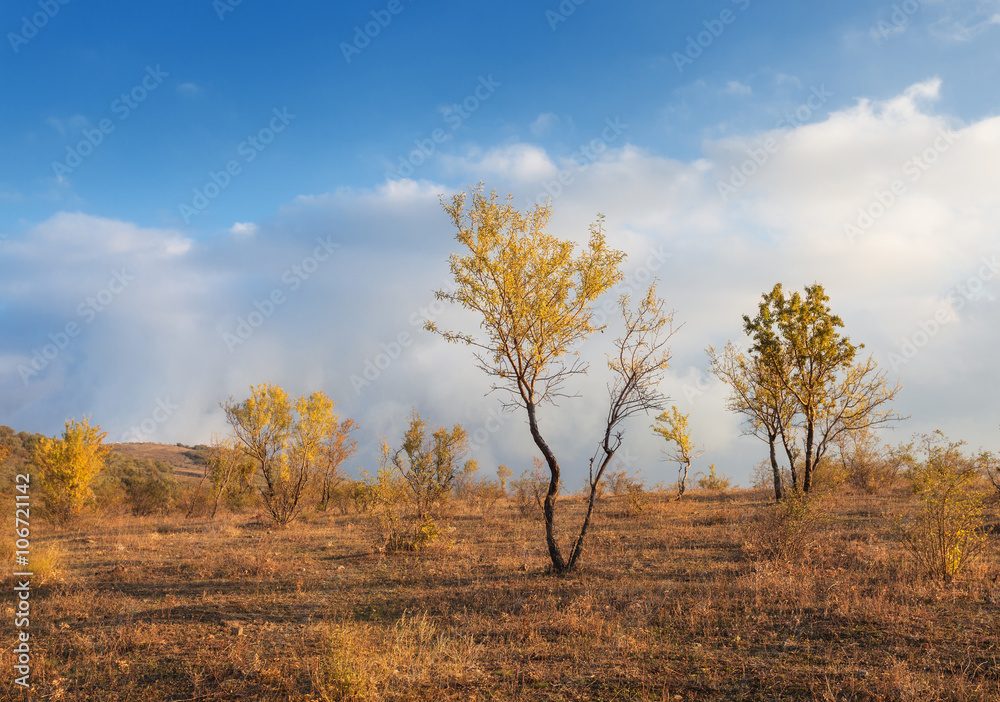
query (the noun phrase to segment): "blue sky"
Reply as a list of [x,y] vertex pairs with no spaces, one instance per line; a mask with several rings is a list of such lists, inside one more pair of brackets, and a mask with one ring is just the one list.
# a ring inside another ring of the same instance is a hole
[[[486,427],[498,402],[466,354],[420,332],[411,319],[432,315],[430,290],[443,284],[453,236],[437,198],[481,180],[524,203],[553,194],[555,232],[581,241],[597,212],[606,212],[613,243],[630,253],[631,274],[655,272],[682,328],[666,389],[691,420],[706,457],[742,480],[764,452],[722,408],[725,391],[705,375],[704,347],[740,337],[739,319],[772,284],[824,283],[850,334],[905,384],[898,408],[913,417],[894,438],[939,427],[975,445],[999,447],[996,395],[997,285],[988,262],[1000,251],[997,195],[1000,1],[809,3],[744,0],[697,3],[566,1],[438,4],[413,0],[356,3],[189,1],[131,3],[7,2],[0,12],[0,87],[6,96],[0,118],[0,423],[54,435],[66,418],[91,413],[116,439],[197,442],[226,429],[217,403],[269,379],[297,394],[322,387],[360,422],[366,447],[380,431],[396,437],[413,405],[433,422]],[[582,467],[591,448],[574,439],[600,419],[600,347],[592,376],[581,388],[587,400],[548,410],[551,430],[569,463]],[[530,464],[532,446],[519,416],[482,432],[481,463]],[[645,423],[638,422],[628,460],[655,481],[669,477]],[[225,341],[275,290],[282,301],[239,345]],[[402,334],[406,343],[373,382],[359,386],[365,367],[394,350]],[[46,366],[25,378],[25,362],[68,334]]]

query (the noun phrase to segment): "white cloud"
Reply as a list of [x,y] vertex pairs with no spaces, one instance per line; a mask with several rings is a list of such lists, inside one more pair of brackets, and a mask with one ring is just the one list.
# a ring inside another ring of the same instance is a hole
[[560,125],[560,119],[555,113],[547,112],[539,115],[532,123],[529,128],[532,135],[536,137],[541,137],[550,133]]
[[175,91],[180,95],[188,97],[193,97],[197,95],[201,92],[201,87],[192,82],[185,82],[178,85]]
[[258,226],[253,223],[236,222],[230,227],[229,232],[236,237],[243,238],[252,238],[258,230]]
[[47,118],[44,122],[61,136],[74,136],[89,125],[89,121],[85,116],[77,114],[65,119],[61,119],[54,117]]
[[465,156],[441,156],[446,169],[453,173],[478,174],[472,177],[487,177],[518,182],[531,182],[554,176],[559,170],[544,148],[522,142],[490,149],[484,152],[480,150],[470,150]]
[[[454,234],[437,197],[479,179],[519,200],[533,196],[564,167],[571,176],[553,202],[552,233],[582,242],[597,212],[606,213],[608,237],[630,255],[627,272],[643,283],[655,267],[660,292],[677,311],[671,374],[664,386],[682,412],[690,412],[694,436],[708,451],[703,459],[743,481],[764,451],[759,441],[738,436],[738,420],[723,409],[724,388],[707,377],[704,346],[742,337],[740,315],[754,312],[760,294],[780,280],[789,289],[820,281],[850,335],[906,386],[897,409],[914,417],[897,436],[944,426],[972,444],[998,448],[1000,419],[993,391],[1000,383],[1000,370],[991,361],[1000,342],[997,303],[1000,273],[980,281],[981,295],[966,297],[959,291],[1000,251],[1000,217],[992,168],[1000,158],[1000,117],[963,125],[934,110],[941,82],[929,79],[885,100],[862,100],[809,125],[705,143],[704,156],[692,162],[666,158],[628,143],[615,143],[587,166],[568,164],[537,146],[515,143],[448,158],[455,185],[406,180],[297,198],[266,221],[233,225],[257,231],[250,242],[233,236],[196,244],[177,232],[65,212],[3,242],[0,276],[5,328],[13,330],[0,347],[0,421],[28,429],[56,431],[64,418],[87,412],[119,433],[149,414],[158,397],[168,397],[181,407],[153,438],[166,441],[202,441],[224,425],[217,402],[268,379],[297,394],[321,387],[340,401],[339,409],[360,422],[366,444],[380,431],[397,440],[412,406],[438,425],[460,421],[471,429],[481,427],[499,403],[466,347],[450,346],[420,329],[428,315],[445,325],[475,331],[476,320],[439,306],[431,292],[446,283]],[[586,398],[544,408],[542,420],[575,486],[593,447],[589,433],[600,423],[605,334],[584,349],[593,373],[578,386]],[[135,266],[136,280],[49,368],[25,388],[15,368],[76,314],[76,307],[122,265]],[[514,414],[487,440],[479,459],[486,469],[503,460],[519,473],[535,453],[521,416]],[[625,444],[653,482],[673,477],[659,461],[660,445],[643,418],[630,427]],[[905,188],[853,242],[843,232],[896,181]],[[260,323],[231,354],[223,339],[257,310]],[[724,201],[718,190],[735,168],[756,171]],[[918,347],[915,356],[892,370],[890,360],[908,339]],[[935,310],[947,304],[955,317],[931,333]],[[356,394],[353,380],[369,369],[376,376]],[[277,289],[285,299],[271,310],[266,302]],[[341,245],[328,253],[319,242],[326,238]]]
[[727,82],[726,86],[723,92],[727,94],[736,95],[751,95],[753,92],[751,87],[735,80],[732,80]]
[[930,27],[933,34],[946,40],[962,43],[972,41],[1000,24],[1000,3],[996,0],[948,0],[948,2],[934,3],[940,5],[939,14]]

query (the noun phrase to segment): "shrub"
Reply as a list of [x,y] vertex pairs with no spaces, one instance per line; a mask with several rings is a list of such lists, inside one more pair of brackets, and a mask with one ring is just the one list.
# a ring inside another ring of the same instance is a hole
[[400,450],[393,451],[385,440],[381,439],[380,467],[376,476],[367,482],[369,489],[366,499],[371,499],[371,510],[379,525],[381,548],[392,551],[420,549],[438,540],[441,535],[436,520],[452,496],[457,478],[468,481],[477,469],[475,461],[469,460],[459,467],[461,460],[468,451],[466,431],[457,423],[451,431],[441,426],[427,438],[426,424],[414,410]]
[[503,483],[488,479],[482,479],[468,486],[466,491],[468,504],[480,512],[484,517],[488,516],[493,510],[498,502],[505,497],[505,491],[503,488]]
[[543,463],[535,456],[533,469],[524,471],[518,480],[512,481],[513,498],[518,511],[522,517],[534,515],[542,517],[543,505],[549,484],[549,478],[543,474]]
[[615,496],[621,496],[626,494],[630,485],[632,482],[632,478],[625,470],[621,468],[619,463],[614,471],[609,471],[606,475],[604,480],[601,486],[606,486],[608,491]]
[[881,443],[875,433],[870,429],[857,432],[845,433],[836,441],[836,453],[823,464],[838,474],[840,481],[870,494],[876,494],[886,491],[897,481],[903,469],[912,462],[912,444],[891,447]]
[[697,473],[701,476],[697,481],[698,487],[703,490],[720,491],[727,491],[731,486],[731,481],[728,476],[724,473],[720,477],[716,472],[714,464],[709,464],[709,474]]
[[[468,460],[459,468],[460,462],[468,452],[467,433],[458,423],[450,432],[443,426],[434,431],[429,438],[426,434],[426,424],[414,410],[400,449],[387,455],[389,462],[403,480],[417,513],[423,515],[428,515],[444,506],[452,496],[456,481],[469,481],[477,469],[476,461]],[[388,448],[383,440],[383,448]]]
[[1000,497],[1000,457],[990,452],[983,451],[975,459],[979,468],[987,479],[997,491]]
[[626,494],[626,514],[629,516],[637,516],[645,512],[650,503],[650,497],[646,490],[643,482],[639,480],[631,480],[628,484]]
[[127,506],[134,516],[145,516],[157,514],[165,514],[171,510],[180,494],[180,486],[173,476],[170,465],[159,461],[130,459],[116,456],[108,460],[108,472],[122,485]]
[[32,447],[31,462],[38,479],[42,504],[49,519],[60,525],[66,525],[78,516],[93,497],[92,487],[94,480],[104,467],[111,448],[102,444],[108,433],[99,426],[90,427],[89,418],[85,417],[81,422],[67,420],[62,438],[42,438]]
[[337,510],[340,515],[347,515],[350,511],[352,504],[355,504],[355,493],[361,483],[345,478],[331,488],[328,495],[326,509],[332,508]]
[[364,481],[360,481],[351,483],[350,492],[350,498],[355,507],[356,511],[360,513],[368,513],[374,508],[376,500],[376,491],[373,485]]
[[791,491],[781,501],[761,508],[746,528],[744,547],[748,554],[757,559],[788,562],[801,560],[806,557],[825,519],[825,515],[819,498],[807,496]]
[[381,465],[377,475],[368,484],[371,503],[370,512],[374,515],[378,528],[378,541],[380,549],[387,551],[410,551],[419,550],[436,541],[440,537],[440,532],[433,518],[428,512],[421,514],[414,512],[413,505],[409,497],[407,484],[388,467],[389,459],[389,448],[383,443]]
[[950,442],[938,431],[933,435],[923,437],[925,458],[910,471],[912,487],[920,502],[916,515],[909,519],[897,515],[895,525],[912,557],[918,570],[928,577],[949,582],[979,556],[984,546],[982,493],[974,488],[977,477],[975,460],[962,454],[963,442]]
[[117,500],[135,516],[144,516],[156,514],[165,514],[174,508],[181,495],[180,485],[173,476],[171,466],[163,462],[146,459],[137,459],[117,454],[111,454],[106,463],[105,474],[99,485],[99,503],[106,509],[110,508],[113,500]]

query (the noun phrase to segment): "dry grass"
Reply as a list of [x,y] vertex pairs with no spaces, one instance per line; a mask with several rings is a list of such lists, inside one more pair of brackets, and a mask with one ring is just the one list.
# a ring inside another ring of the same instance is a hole
[[[384,554],[374,550],[375,528],[365,516],[324,514],[284,530],[270,530],[246,516],[224,516],[214,521],[176,518],[104,518],[63,533],[37,527],[37,547],[51,554],[50,578],[38,584],[33,605],[35,699],[84,701],[235,700],[995,700],[1000,699],[1000,602],[997,534],[990,534],[989,554],[976,569],[945,586],[918,578],[884,515],[911,506],[910,497],[840,496],[823,501],[823,518],[798,547],[788,552],[761,550],[759,528],[770,517],[763,494],[745,492],[714,494],[691,492],[678,502],[656,492],[641,515],[628,517],[622,497],[604,497],[579,574],[558,578],[547,573],[541,521],[519,516],[515,505],[502,502],[488,515],[458,506],[447,522],[444,545],[414,553]],[[0,690],[12,690],[11,646],[0,647]],[[10,598],[4,598],[3,639],[12,641]],[[564,512],[581,508],[571,495],[561,505]],[[996,504],[988,506],[988,521],[998,522]]]

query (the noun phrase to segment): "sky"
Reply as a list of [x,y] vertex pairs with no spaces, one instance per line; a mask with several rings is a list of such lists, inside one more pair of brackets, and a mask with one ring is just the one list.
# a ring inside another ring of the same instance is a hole
[[[1000,368],[995,361],[1000,337],[1000,0],[849,0],[839,3],[733,0],[692,3],[588,0],[434,3],[418,0],[337,3],[210,0],[84,3],[80,0],[12,0],[0,9],[0,406],[0,424],[56,436],[67,419],[88,416],[109,432],[108,440],[204,443],[228,429],[219,403],[246,398],[252,385],[275,382],[295,396],[323,389],[360,427],[352,470],[373,469],[378,435],[397,443],[414,408],[434,426],[463,423],[485,474],[503,462],[519,474],[536,454],[522,413],[507,413],[469,351],[422,330],[424,320],[473,332],[478,320],[435,301],[433,291],[448,286],[448,257],[458,246],[440,200],[482,182],[526,209],[549,198],[552,234],[583,243],[597,214],[605,215],[609,243],[628,254],[625,282],[608,296],[641,291],[653,279],[675,316],[671,366],[661,388],[690,420],[693,441],[704,450],[692,471],[714,464],[744,485],[767,450],[725,407],[726,388],[708,374],[706,347],[745,342],[741,319],[776,282],[793,291],[820,282],[850,337],[903,387],[894,409],[910,418],[885,436],[892,444],[937,429],[976,448],[1000,449]],[[579,396],[542,410],[539,422],[574,487],[581,483],[606,411],[605,334],[580,348],[591,372],[574,386]],[[676,478],[647,416],[630,423],[619,459],[651,484]]]

